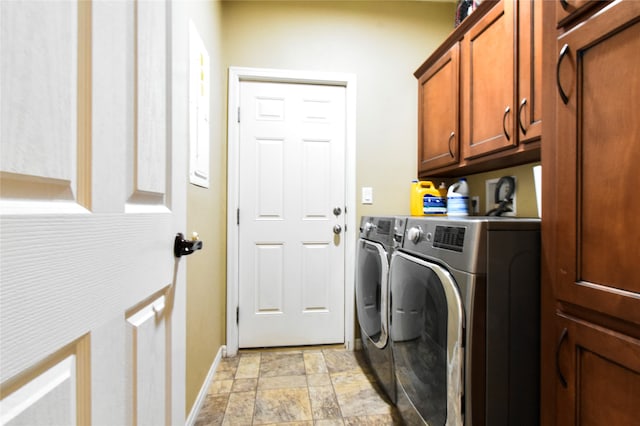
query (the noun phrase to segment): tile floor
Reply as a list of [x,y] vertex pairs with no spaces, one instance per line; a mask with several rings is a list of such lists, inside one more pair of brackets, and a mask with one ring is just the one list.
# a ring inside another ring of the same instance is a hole
[[375,425],[401,425],[395,408],[385,400],[360,352],[347,351],[339,347],[274,351],[243,351],[236,357],[222,359],[196,421],[195,426],[214,425]]

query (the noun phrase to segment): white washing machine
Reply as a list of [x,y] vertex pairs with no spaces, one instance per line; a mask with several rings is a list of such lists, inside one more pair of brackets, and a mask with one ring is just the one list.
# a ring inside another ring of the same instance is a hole
[[397,384],[397,407],[404,421],[411,425],[539,425],[539,317],[540,219],[521,219],[497,217],[441,218],[408,218],[403,246],[393,252],[389,270],[390,304],[389,332]]
[[395,379],[391,349],[388,343],[388,299],[389,295],[388,278],[389,264],[391,256],[395,247],[401,245],[406,218],[400,217],[361,217],[360,235],[357,247],[356,294],[356,307],[364,354],[378,382],[390,400],[395,403],[396,398]]

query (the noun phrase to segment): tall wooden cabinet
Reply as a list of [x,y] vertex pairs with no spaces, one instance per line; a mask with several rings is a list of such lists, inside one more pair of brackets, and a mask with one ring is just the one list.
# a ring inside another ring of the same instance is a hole
[[545,105],[554,115],[544,115],[545,134],[552,133],[542,150],[550,143],[550,155],[543,154],[543,170],[549,168],[543,177],[543,240],[543,274],[548,297],[543,308],[543,355],[542,407],[556,407],[552,412],[543,413],[543,423],[604,425],[635,424],[640,417],[640,228],[640,198],[638,194],[640,155],[640,19],[640,1],[628,0],[582,6],[592,10],[576,17],[555,13],[558,28],[555,39],[548,42],[547,81],[550,86],[545,91]]

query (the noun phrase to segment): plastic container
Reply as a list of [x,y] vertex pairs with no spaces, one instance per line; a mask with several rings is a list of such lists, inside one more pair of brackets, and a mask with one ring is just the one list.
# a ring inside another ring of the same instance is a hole
[[446,201],[448,193],[448,190],[444,182],[441,182],[439,187],[438,189],[441,197]]
[[446,199],[435,186],[431,181],[421,181],[413,180],[411,190],[411,215],[415,216],[430,215],[446,215]]
[[467,182],[465,178],[461,178],[460,180],[449,187],[447,195],[447,216],[469,216],[469,191]]

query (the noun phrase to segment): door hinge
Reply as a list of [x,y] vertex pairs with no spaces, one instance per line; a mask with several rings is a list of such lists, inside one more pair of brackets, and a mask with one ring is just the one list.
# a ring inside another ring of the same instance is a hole
[[240,107],[238,107],[237,112],[237,122],[240,123]]
[[239,225],[240,219],[239,207],[238,209],[237,207],[237,225]]
[[236,324],[239,324],[239,305],[236,309]]

